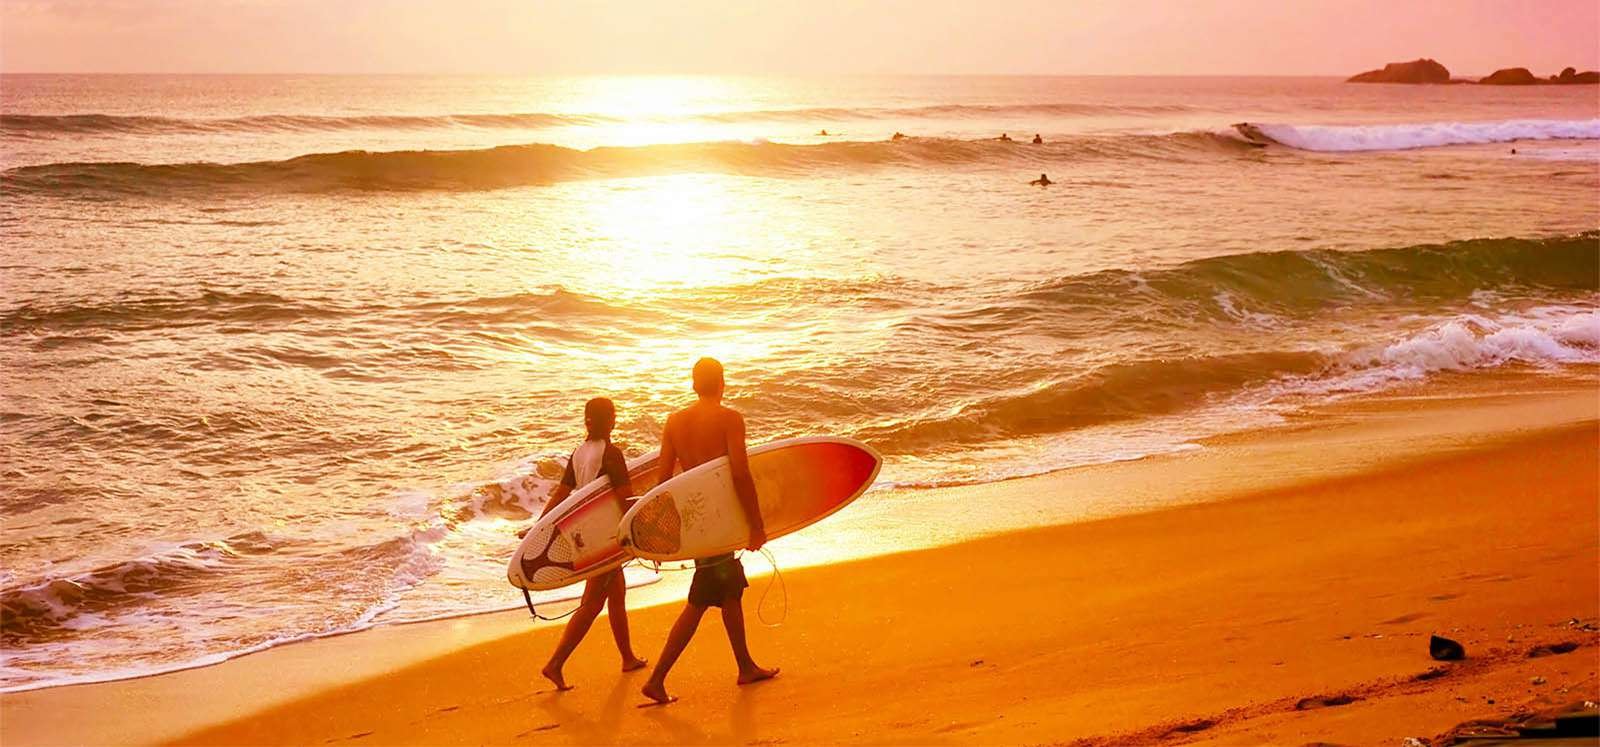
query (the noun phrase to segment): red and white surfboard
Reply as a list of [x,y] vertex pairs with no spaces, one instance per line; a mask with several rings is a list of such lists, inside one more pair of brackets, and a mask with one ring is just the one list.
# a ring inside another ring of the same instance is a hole
[[[603,475],[575,491],[531,528],[511,558],[508,568],[508,579],[513,586],[534,591],[560,588],[615,569],[633,557],[618,544],[617,528],[624,508],[614,495],[610,481]],[[653,452],[628,462],[630,480],[636,495],[655,485],[658,453]]]
[[[878,452],[853,438],[809,437],[766,443],[749,451],[750,467],[767,536],[770,540],[809,526],[846,506],[871,486],[883,464]],[[728,459],[724,457],[693,468],[648,491],[623,517],[617,530],[620,547],[642,558],[665,561],[706,557],[741,549],[748,544],[749,526],[733,489]]]

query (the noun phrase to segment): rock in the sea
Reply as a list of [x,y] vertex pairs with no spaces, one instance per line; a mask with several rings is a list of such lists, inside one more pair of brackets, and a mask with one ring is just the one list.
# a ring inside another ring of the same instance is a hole
[[1349,78],[1347,82],[1383,83],[1437,84],[1450,82],[1450,73],[1443,65],[1432,59],[1420,59],[1410,62],[1388,63],[1383,69],[1365,72]]
[[1552,76],[1553,82],[1560,84],[1600,84],[1600,72],[1594,71],[1577,72],[1574,67],[1567,67],[1557,76]]
[[1490,85],[1529,85],[1538,84],[1542,82],[1526,68],[1519,67],[1498,70],[1494,73],[1480,80],[1479,84]]

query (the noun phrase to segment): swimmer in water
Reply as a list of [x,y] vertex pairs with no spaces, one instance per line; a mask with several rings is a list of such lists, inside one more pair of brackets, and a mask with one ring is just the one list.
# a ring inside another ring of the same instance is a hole
[[1044,142],[1041,136],[1036,133],[1032,140],[1032,144],[1043,144]]
[[1048,178],[1047,174],[1041,173],[1039,178],[1030,182],[1030,185],[1041,186],[1048,186],[1054,183]]

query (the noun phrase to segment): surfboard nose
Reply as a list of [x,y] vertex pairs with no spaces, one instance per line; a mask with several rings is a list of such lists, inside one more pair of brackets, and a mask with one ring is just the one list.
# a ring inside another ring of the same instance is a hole
[[640,508],[630,525],[631,531],[624,535],[624,539],[631,539],[631,546],[647,553],[675,553],[681,545],[682,520],[670,493],[662,492],[660,500],[650,501]]

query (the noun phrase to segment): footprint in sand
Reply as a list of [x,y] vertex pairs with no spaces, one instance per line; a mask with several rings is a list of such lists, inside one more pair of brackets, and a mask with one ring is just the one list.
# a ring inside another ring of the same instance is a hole
[[1295,710],[1300,711],[1311,710],[1328,707],[1333,707],[1345,705],[1355,702],[1361,698],[1345,694],[1304,698],[1296,702]]
[[1168,734],[1190,734],[1206,730],[1215,726],[1217,722],[1211,719],[1203,719],[1178,725],[1173,727],[1169,730]]
[[1526,654],[1527,658],[1537,658],[1545,656],[1570,653],[1579,647],[1578,643],[1569,641],[1553,644],[1536,646],[1528,650]]
[[1378,624],[1385,625],[1398,625],[1414,621],[1426,617],[1428,613],[1419,613],[1406,614],[1392,619],[1383,621]]
[[551,723],[538,726],[515,735],[515,738],[521,738],[537,732],[553,730],[560,727],[560,723]]
[[937,733],[947,733],[959,731],[965,731],[981,725],[981,722],[964,722],[962,723],[952,723],[934,730]]

